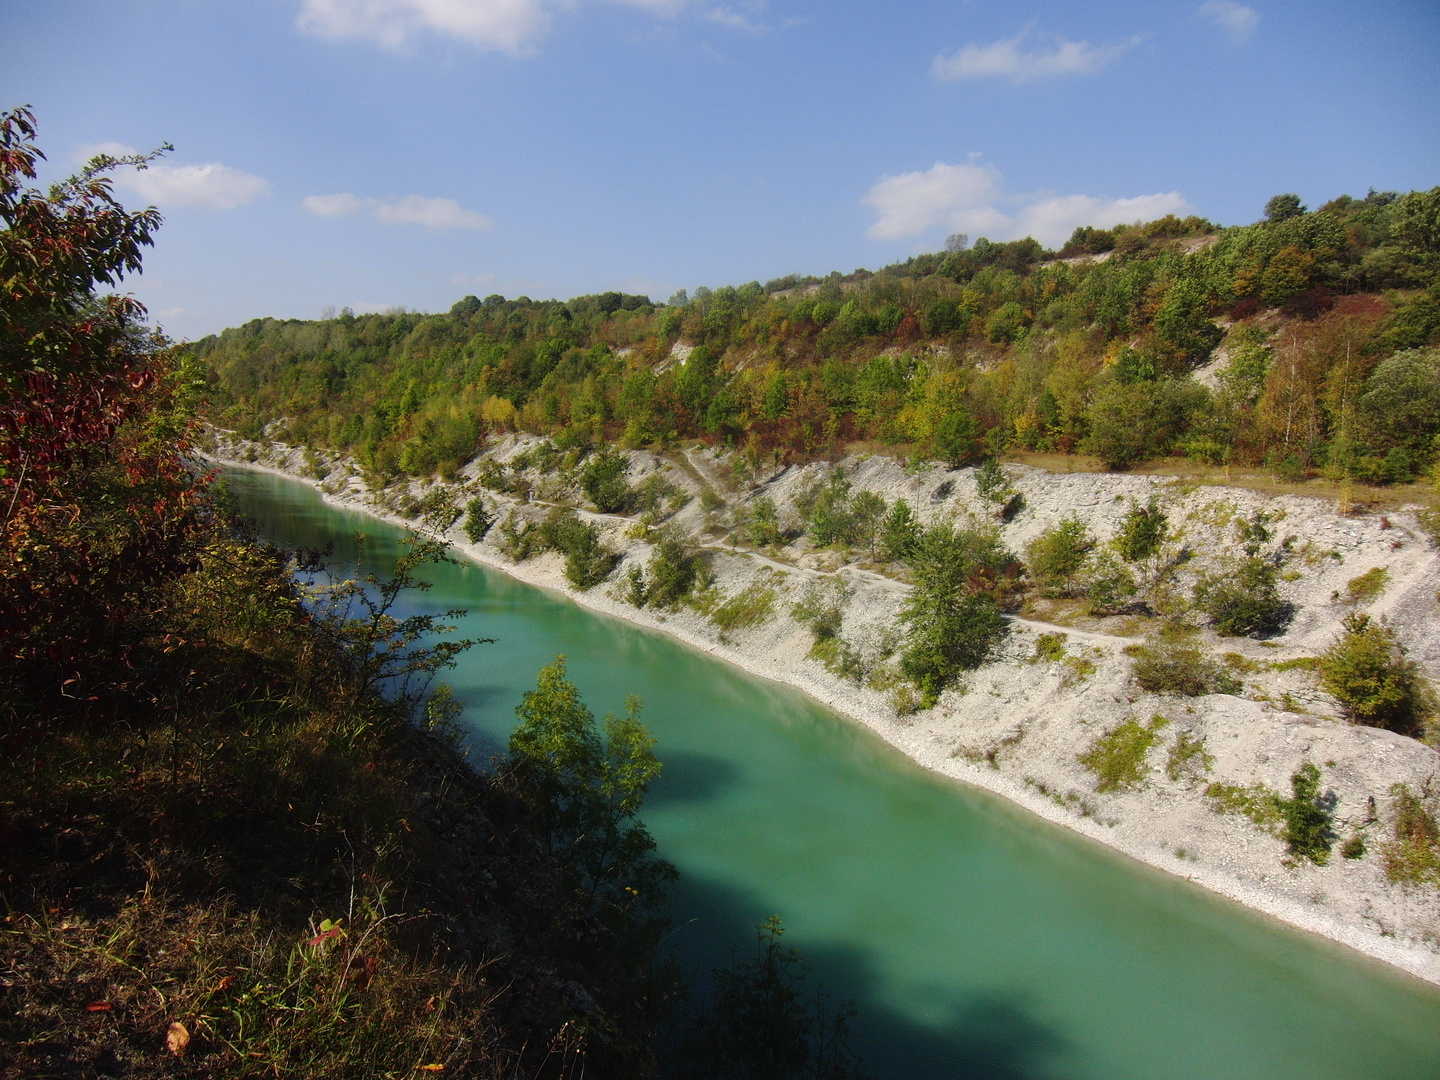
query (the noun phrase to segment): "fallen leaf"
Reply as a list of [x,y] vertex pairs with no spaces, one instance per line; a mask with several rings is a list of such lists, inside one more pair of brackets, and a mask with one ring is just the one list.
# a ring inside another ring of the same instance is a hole
[[436,1072],[444,1071],[445,1065],[441,1063],[431,1063],[422,1065],[417,1067],[417,1071]]
[[190,1034],[184,1025],[178,1021],[171,1023],[168,1027],[165,1042],[166,1048],[174,1055],[181,1056],[190,1043]]
[[85,1008],[87,1012],[102,1012],[111,1011],[112,1007],[111,1003],[107,1001],[98,1001],[87,1004]]
[[233,975],[225,975],[220,979],[215,988],[214,992],[222,992],[229,989],[233,983],[234,979]]

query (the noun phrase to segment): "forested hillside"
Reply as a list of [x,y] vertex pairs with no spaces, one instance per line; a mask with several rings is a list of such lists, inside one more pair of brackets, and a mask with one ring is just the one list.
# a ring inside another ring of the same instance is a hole
[[946,249],[887,268],[678,293],[665,303],[614,292],[562,301],[464,297],[445,315],[394,312],[308,321],[259,319],[193,345],[208,369],[215,421],[249,435],[280,419],[272,434],[290,442],[350,452],[379,479],[449,473],[472,456],[492,432],[523,430],[552,435],[563,448],[616,440],[635,447],[695,438],[734,445],[753,460],[776,451],[789,460],[828,456],[857,441],[956,464],[1011,451],[1091,454],[1113,470],[1173,454],[1211,465],[1263,466],[1291,480],[1318,474],[1379,484],[1413,481],[1435,460],[1440,423],[1440,193],[1342,195],[1311,213],[1292,194],[1274,197],[1257,224],[1224,229],[1195,216],[1103,229],[1082,227],[1058,253],[1027,239],[1004,244],[953,236]]

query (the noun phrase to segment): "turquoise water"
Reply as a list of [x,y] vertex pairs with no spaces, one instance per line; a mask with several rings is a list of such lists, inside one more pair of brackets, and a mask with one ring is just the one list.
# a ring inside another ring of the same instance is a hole
[[[1102,1080],[1341,1080],[1440,1077],[1440,992],[1393,970],[1146,868],[982,793],[924,772],[859,727],[797,693],[488,569],[469,565],[425,568],[436,587],[422,600],[426,609],[469,608],[461,632],[498,640],[470,651],[450,677],[479,750],[499,748],[514,722],[513,708],[541,665],[560,653],[593,711],[621,710],[627,693],[640,695],[666,771],[644,813],[664,855],[680,868],[675,941],[687,965],[703,971],[749,943],[752,927],[772,912],[782,914],[788,934],[828,989],[859,1004],[859,1042],[876,1077]],[[236,471],[229,480],[236,501],[268,538],[291,546],[336,542],[335,564],[354,558],[353,533],[365,531],[370,555],[388,559],[399,532],[370,518],[329,508],[308,487],[264,474]]]

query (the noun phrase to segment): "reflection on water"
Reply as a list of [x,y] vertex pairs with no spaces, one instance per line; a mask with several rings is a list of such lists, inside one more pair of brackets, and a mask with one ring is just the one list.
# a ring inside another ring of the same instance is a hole
[[[480,755],[500,749],[514,721],[513,708],[541,665],[561,653],[592,710],[621,710],[627,694],[639,694],[666,768],[644,815],[664,854],[680,868],[674,941],[697,973],[750,946],[753,926],[775,911],[829,990],[860,1004],[859,1030],[869,1069],[879,1077],[1065,1078],[1069,1080],[1432,1078],[1440,1076],[1440,992],[1354,954],[1280,925],[1049,825],[1002,801],[922,771],[865,731],[788,688],[757,679],[659,635],[593,613],[485,568],[468,564],[425,569],[435,588],[416,601],[423,610],[469,609],[460,633],[498,639],[470,652],[450,675]],[[356,558],[353,532],[370,534],[362,557],[383,559],[399,533],[371,519],[327,508],[302,485],[257,473],[236,472],[231,481],[237,502],[257,519],[263,535],[290,546],[337,541],[336,560]]]

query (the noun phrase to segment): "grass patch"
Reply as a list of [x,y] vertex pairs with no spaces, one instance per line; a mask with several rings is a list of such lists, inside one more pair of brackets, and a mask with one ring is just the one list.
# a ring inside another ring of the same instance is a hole
[[1348,581],[1346,588],[1346,595],[1349,602],[1353,604],[1368,603],[1377,598],[1390,583],[1390,570],[1385,567],[1376,567]]
[[1078,756],[1078,761],[1097,776],[1096,792],[1133,790],[1143,786],[1148,770],[1146,760],[1150,750],[1160,741],[1160,732],[1170,721],[1157,713],[1148,724],[1142,725],[1133,718],[1127,719],[1097,739],[1088,750]]
[[1166,774],[1170,780],[1178,782],[1203,779],[1214,766],[1214,756],[1207,751],[1204,740],[1182,731],[1177,736],[1167,757],[1166,766]]
[[1382,848],[1383,865],[1387,879],[1398,884],[1413,886],[1429,883],[1440,885],[1440,825],[1432,808],[1434,800],[1428,786],[1417,794],[1404,783],[1397,783],[1390,790],[1395,806],[1395,817],[1391,839]]
[[1204,796],[1211,801],[1211,807],[1215,812],[1247,817],[1264,832],[1279,837],[1283,823],[1283,819],[1278,805],[1279,793],[1262,783],[1246,786],[1239,786],[1213,782],[1204,789]]
[[1134,657],[1133,674],[1142,688],[1151,693],[1196,697],[1214,693],[1237,694],[1243,690],[1243,684],[1218,663],[1208,657],[1198,648],[1187,646],[1182,641],[1161,639],[1142,646],[1132,646],[1125,651]]
[[720,631],[722,639],[731,632],[762,625],[772,616],[777,595],[775,587],[767,578],[753,582],[744,589],[715,606],[709,615],[711,621]]
[[1320,666],[1320,657],[1303,656],[1282,661],[1274,662],[1269,665],[1271,671],[1278,672],[1285,672],[1299,670],[1313,672],[1318,670]]
[[1040,634],[1036,641],[1033,655],[1028,659],[1028,663],[1035,664],[1043,661],[1053,663],[1063,661],[1067,655],[1065,644],[1067,637],[1065,633],[1051,632]]

